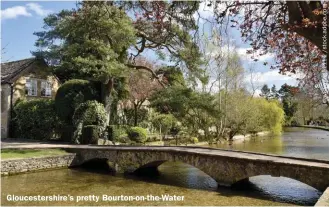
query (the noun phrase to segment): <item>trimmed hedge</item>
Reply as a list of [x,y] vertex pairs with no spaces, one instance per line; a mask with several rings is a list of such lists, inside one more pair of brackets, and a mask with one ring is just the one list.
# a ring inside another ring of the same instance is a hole
[[82,132],[81,140],[81,144],[98,144],[99,134],[99,126],[91,125],[87,125],[83,127]]
[[75,127],[73,125],[69,125],[65,124],[67,125],[62,125],[58,131],[60,135],[60,140],[66,142],[72,142],[72,138],[74,134]]
[[40,140],[50,139],[54,137],[60,125],[59,117],[57,115],[55,109],[55,104],[53,100],[45,99],[37,99],[33,100],[27,101],[22,101],[15,105],[14,110],[15,116],[13,121],[15,122],[16,126],[16,130],[15,135],[21,138]]
[[130,140],[135,142],[138,143],[145,143],[147,139],[147,130],[143,128],[139,127],[132,127],[127,131],[128,135],[128,136]]
[[75,129],[73,140],[73,142],[77,143],[81,143],[81,136],[83,127],[89,125],[94,125],[98,126],[98,131],[99,137],[103,137],[106,130],[108,116],[103,105],[103,104],[100,103],[96,101],[87,101],[87,102],[80,104],[75,111],[73,117],[73,122]]
[[69,125],[72,125],[72,118],[74,114],[75,110],[80,104],[85,102],[89,100],[100,100],[100,94],[97,89],[95,84],[89,81],[85,80],[74,79],[66,82],[59,88],[56,94],[55,100],[55,104],[56,110],[59,116],[63,122]]

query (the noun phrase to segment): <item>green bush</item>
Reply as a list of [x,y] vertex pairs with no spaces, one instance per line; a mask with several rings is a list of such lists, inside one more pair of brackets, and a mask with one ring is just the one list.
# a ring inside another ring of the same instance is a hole
[[191,143],[195,144],[199,142],[198,138],[196,137],[191,137],[190,140]]
[[98,143],[99,135],[99,126],[91,125],[87,125],[83,127],[81,139],[81,144],[96,144]]
[[137,143],[145,143],[147,139],[147,130],[143,128],[139,127],[131,127],[128,131],[127,129],[129,139],[132,141],[133,141]]
[[149,137],[147,138],[147,142],[151,142],[160,141],[161,140],[160,137],[154,136]]
[[34,139],[39,140],[51,139],[56,133],[58,129],[60,124],[59,119],[56,113],[55,109],[55,105],[53,100],[45,99],[35,99],[37,100],[26,101],[22,101],[15,105],[14,110],[15,118],[14,116],[14,121],[16,125],[16,130],[17,130],[15,134],[20,138]]
[[55,100],[55,104],[56,110],[59,116],[63,122],[69,125],[72,125],[72,118],[75,111],[79,104],[86,102],[88,100],[99,100],[100,96],[95,84],[89,81],[85,80],[74,79],[66,82],[59,88],[56,94]]
[[117,142],[121,142],[126,143],[128,140],[127,130],[127,126],[125,125],[111,125],[109,126],[108,127],[108,138],[109,140]]
[[99,137],[103,137],[106,130],[107,122],[108,117],[104,107],[103,104],[100,103],[96,101],[87,101],[87,102],[80,104],[75,111],[73,117],[73,122],[75,129],[73,140],[73,142],[77,143],[81,143],[81,140],[80,142],[83,127],[89,125],[94,125],[98,126],[98,131]]
[[116,140],[116,142],[123,143],[131,143],[131,140],[129,139],[127,134],[121,134]]
[[162,134],[166,134],[170,132],[170,130],[177,121],[175,117],[173,115],[169,114],[164,114],[154,113],[152,117],[151,118],[152,125],[159,131],[160,131],[160,129]]
[[151,126],[151,125],[150,121],[145,120],[143,121],[138,123],[138,126],[144,128],[150,128]]

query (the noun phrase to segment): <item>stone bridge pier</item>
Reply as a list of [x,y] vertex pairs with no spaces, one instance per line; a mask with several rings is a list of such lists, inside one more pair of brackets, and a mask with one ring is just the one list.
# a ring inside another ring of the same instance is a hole
[[236,183],[258,175],[269,175],[277,177],[283,176],[297,180],[309,185],[319,190],[324,191],[329,185],[329,162],[311,161],[312,160],[290,158],[252,153],[237,152],[204,148],[162,147],[108,147],[110,148],[81,149],[77,149],[77,154],[71,166],[80,165],[94,159],[107,159],[110,166],[118,173],[130,173],[143,168],[156,168],[163,163],[167,161],[179,161],[193,166],[201,170],[216,180],[221,185],[230,186]]

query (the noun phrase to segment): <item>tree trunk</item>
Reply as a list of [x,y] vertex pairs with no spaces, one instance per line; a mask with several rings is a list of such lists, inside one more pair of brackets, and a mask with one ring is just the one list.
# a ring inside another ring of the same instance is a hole
[[[220,119],[220,123],[219,127],[217,126],[216,125],[217,131],[217,142],[223,134],[224,129],[223,124],[223,115],[221,115]],[[222,84],[221,75],[219,75],[219,89],[218,87],[219,93],[219,108],[221,113],[223,112],[222,95],[221,88]]]
[[232,130],[230,130],[229,135],[229,141],[233,141],[233,137],[235,136],[236,132]]
[[210,138],[209,133],[209,129],[210,128],[206,127],[204,129],[204,136],[205,140],[208,140],[209,142]]
[[138,117],[138,112],[137,114],[138,110],[138,107],[135,103],[134,105],[134,126],[137,126],[138,119],[137,121]]
[[113,86],[113,82],[114,82],[113,78],[110,78],[108,82],[106,84],[102,84],[101,95],[101,99],[104,106],[105,110],[108,114],[108,123],[109,125],[111,121],[110,119],[111,111],[112,99],[111,94],[112,96]]

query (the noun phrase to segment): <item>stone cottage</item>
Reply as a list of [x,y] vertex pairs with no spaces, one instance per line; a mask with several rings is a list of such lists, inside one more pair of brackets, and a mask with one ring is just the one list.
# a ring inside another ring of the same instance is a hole
[[3,63],[1,65],[1,138],[7,138],[10,136],[9,131],[9,127],[10,119],[13,107],[15,103],[18,99],[28,99],[26,100],[45,98],[45,99],[54,98],[57,90],[59,86],[59,81],[56,76],[53,75],[45,61],[34,57],[26,59]]

